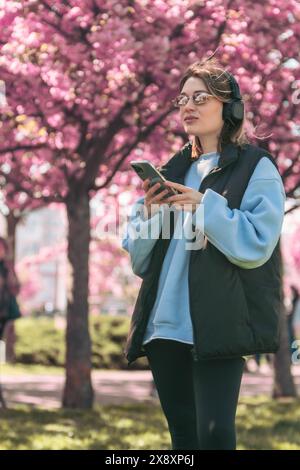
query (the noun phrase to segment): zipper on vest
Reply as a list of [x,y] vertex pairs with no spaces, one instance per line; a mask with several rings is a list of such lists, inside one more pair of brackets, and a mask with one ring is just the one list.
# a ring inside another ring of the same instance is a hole
[[214,166],[209,172],[202,180],[199,188],[198,191],[201,192],[203,184],[204,181],[212,174],[214,174],[222,170],[224,168],[222,167]]
[[[203,179],[199,188],[198,191],[201,191],[201,187],[203,186],[203,183],[207,177],[208,178],[211,174],[217,173],[217,172],[222,170],[222,168],[217,166],[214,166],[210,171]],[[198,354],[197,356],[196,341],[196,334],[194,336],[194,345],[192,349],[191,348],[191,353],[194,361],[197,362],[199,361]],[[194,332],[196,333],[192,312],[191,305],[190,307],[190,314]],[[190,287],[189,289],[189,298],[190,296]]]
[[[199,359],[197,353],[196,342],[196,331],[193,316],[190,302],[189,301],[189,306],[190,314],[193,330],[193,338],[194,342],[191,352],[193,359],[197,363]],[[190,293],[189,278],[188,281],[189,297],[190,299]]]
[[[214,166],[205,177],[204,177],[198,190],[199,191],[201,192],[201,189],[203,185],[203,183],[210,175],[218,172],[222,170],[223,168],[224,167]],[[197,354],[196,341],[196,334],[194,336],[194,345],[192,349],[191,348],[191,353],[194,361],[197,362],[199,361],[199,358]],[[190,308],[190,314],[192,322],[194,332],[196,333],[195,325],[194,324],[191,306]],[[190,296],[190,287],[189,289],[189,298]]]
[[198,362],[198,357],[194,346],[191,350],[192,356],[194,361],[197,362]]

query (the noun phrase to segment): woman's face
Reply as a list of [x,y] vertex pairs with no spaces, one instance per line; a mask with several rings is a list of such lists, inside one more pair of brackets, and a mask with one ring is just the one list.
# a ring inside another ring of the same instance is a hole
[[[185,83],[180,93],[181,94],[185,94],[190,97],[188,103],[180,108],[180,115],[184,129],[188,134],[198,136],[214,135],[218,136],[220,133],[224,123],[222,116],[223,102],[215,97],[210,97],[205,103],[197,105],[192,100],[193,93],[197,91],[209,92],[203,80],[197,77],[190,77]],[[184,121],[189,116],[193,116],[197,118],[190,121]]]

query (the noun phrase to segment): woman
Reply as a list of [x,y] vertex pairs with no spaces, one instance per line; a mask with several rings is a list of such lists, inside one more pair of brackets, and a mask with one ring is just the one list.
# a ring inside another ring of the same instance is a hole
[[13,266],[9,258],[9,252],[6,240],[2,237],[0,237],[0,339],[2,338],[5,326],[8,321],[17,319],[21,316],[16,299],[16,295],[19,293],[20,285]]
[[[280,307],[280,280],[279,241],[284,213],[285,191],[275,162],[268,152],[248,142],[244,132],[245,109],[238,85],[233,76],[224,70],[214,59],[206,63],[196,62],[187,69],[179,84],[180,93],[173,103],[178,107],[183,128],[193,139],[160,168],[167,180],[167,185],[178,190],[180,194],[164,199],[166,190],[157,194],[158,184],[151,188],[148,181],[144,182],[145,197],[138,200],[133,208],[122,243],[123,248],[129,252],[134,273],[143,279],[135,307],[124,353],[129,364],[141,356],[147,356],[163,411],[167,420],[172,442],[172,449],[236,449],[235,418],[241,380],[246,356],[258,353],[274,353],[278,348],[278,318]],[[170,233],[166,233],[170,223]]]

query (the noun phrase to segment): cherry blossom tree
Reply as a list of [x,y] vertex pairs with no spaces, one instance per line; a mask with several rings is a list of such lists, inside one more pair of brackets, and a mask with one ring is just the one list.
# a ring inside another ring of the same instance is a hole
[[297,88],[300,77],[299,57],[300,7],[297,1],[268,0],[263,3],[249,1],[145,0],[59,0],[54,3],[47,0],[2,1],[0,17],[0,74],[6,86],[7,106],[3,108],[0,139],[1,173],[7,191],[25,199],[65,203],[68,219],[68,256],[71,278],[68,296],[66,378],[63,406],[90,408],[93,401],[91,378],[91,348],[88,327],[88,299],[90,227],[90,200],[99,190],[105,200],[112,185],[120,186],[139,183],[129,170],[128,160],[144,157],[159,165],[177,150],[187,139],[181,128],[178,115],[170,103],[177,93],[180,75],[191,62],[210,55],[219,47],[219,58],[222,64],[236,75],[246,100],[247,114],[255,130],[259,129],[262,136],[260,143],[275,156],[285,181],[288,197],[299,198],[299,158]]

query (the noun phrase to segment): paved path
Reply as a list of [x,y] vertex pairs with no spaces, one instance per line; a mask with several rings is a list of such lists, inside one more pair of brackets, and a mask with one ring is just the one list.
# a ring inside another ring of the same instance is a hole
[[[96,402],[100,404],[120,404],[126,402],[157,402],[158,398],[153,398],[150,394],[152,382],[152,378],[151,371],[110,371],[103,370],[99,371],[93,371],[93,383],[95,392]],[[59,408],[61,405],[61,397],[65,378],[61,375],[45,375],[29,374],[27,375],[2,375],[1,380],[3,390],[8,406],[16,403],[20,403],[49,408]],[[246,396],[262,394],[270,394],[272,387],[272,373],[267,367],[259,373],[245,373],[243,377],[241,389],[241,395]],[[300,365],[293,366],[293,373],[300,395]]]

